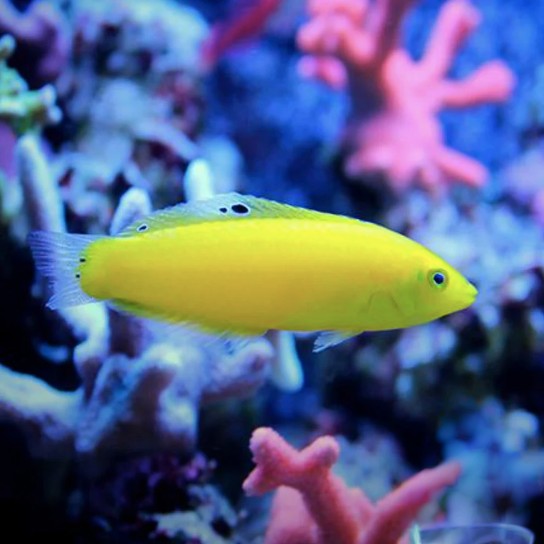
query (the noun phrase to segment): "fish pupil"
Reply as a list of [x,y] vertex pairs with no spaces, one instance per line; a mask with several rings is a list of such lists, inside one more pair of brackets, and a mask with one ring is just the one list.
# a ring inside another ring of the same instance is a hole
[[231,206],[231,209],[234,213],[239,214],[245,214],[249,213],[249,211],[248,207],[243,204],[238,203]]
[[444,274],[438,272],[433,275],[433,280],[437,285],[441,285],[445,282],[445,278]]

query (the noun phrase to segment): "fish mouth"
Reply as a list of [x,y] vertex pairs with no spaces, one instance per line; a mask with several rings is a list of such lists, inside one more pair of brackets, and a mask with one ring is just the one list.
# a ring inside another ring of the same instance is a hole
[[478,290],[474,285],[467,281],[466,284],[466,289],[463,290],[462,298],[460,302],[462,305],[460,309],[465,309],[471,306],[475,301],[478,295]]
[[467,293],[467,297],[470,301],[471,305],[476,299],[478,295],[478,291],[476,287],[472,284],[468,282],[467,281],[468,285]]

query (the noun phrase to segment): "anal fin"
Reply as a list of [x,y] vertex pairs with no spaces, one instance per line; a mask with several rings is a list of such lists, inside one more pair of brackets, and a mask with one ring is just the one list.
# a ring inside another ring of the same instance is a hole
[[267,331],[261,330],[229,329],[217,326],[213,326],[203,323],[180,319],[175,316],[161,313],[138,304],[123,300],[115,299],[109,301],[109,305],[119,312],[148,321],[148,325],[155,335],[159,335],[170,340],[179,339],[189,339],[205,344],[221,343],[230,351],[236,351],[244,346],[253,339],[264,335]]
[[363,331],[352,332],[354,331],[324,331],[319,334],[314,343],[313,350],[314,353],[318,353],[330,347],[336,346],[344,341],[360,334]]

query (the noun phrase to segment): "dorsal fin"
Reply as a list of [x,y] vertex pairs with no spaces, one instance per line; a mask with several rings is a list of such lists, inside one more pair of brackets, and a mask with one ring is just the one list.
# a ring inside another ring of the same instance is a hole
[[351,222],[355,220],[344,216],[323,213],[303,208],[296,207],[261,198],[235,193],[220,194],[208,200],[184,203],[157,211],[135,222],[121,232],[119,236],[129,236],[204,222],[217,221],[243,220],[247,218],[258,219],[282,218],[316,220],[326,220],[336,222]]

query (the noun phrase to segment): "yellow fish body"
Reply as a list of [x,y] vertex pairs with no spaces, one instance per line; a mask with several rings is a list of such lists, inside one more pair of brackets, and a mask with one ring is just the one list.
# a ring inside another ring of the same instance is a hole
[[134,223],[117,237],[99,237],[39,232],[31,233],[29,240],[39,271],[53,279],[54,293],[48,304],[53,309],[102,299],[133,314],[173,322],[196,325],[209,332],[239,335],[260,335],[270,329],[302,331],[327,331],[316,343],[317,351],[361,332],[401,328],[417,325],[467,307],[474,301],[477,291],[461,274],[432,252],[406,237],[372,223],[285,205],[263,199],[230,193],[206,201],[183,204],[159,211]]

